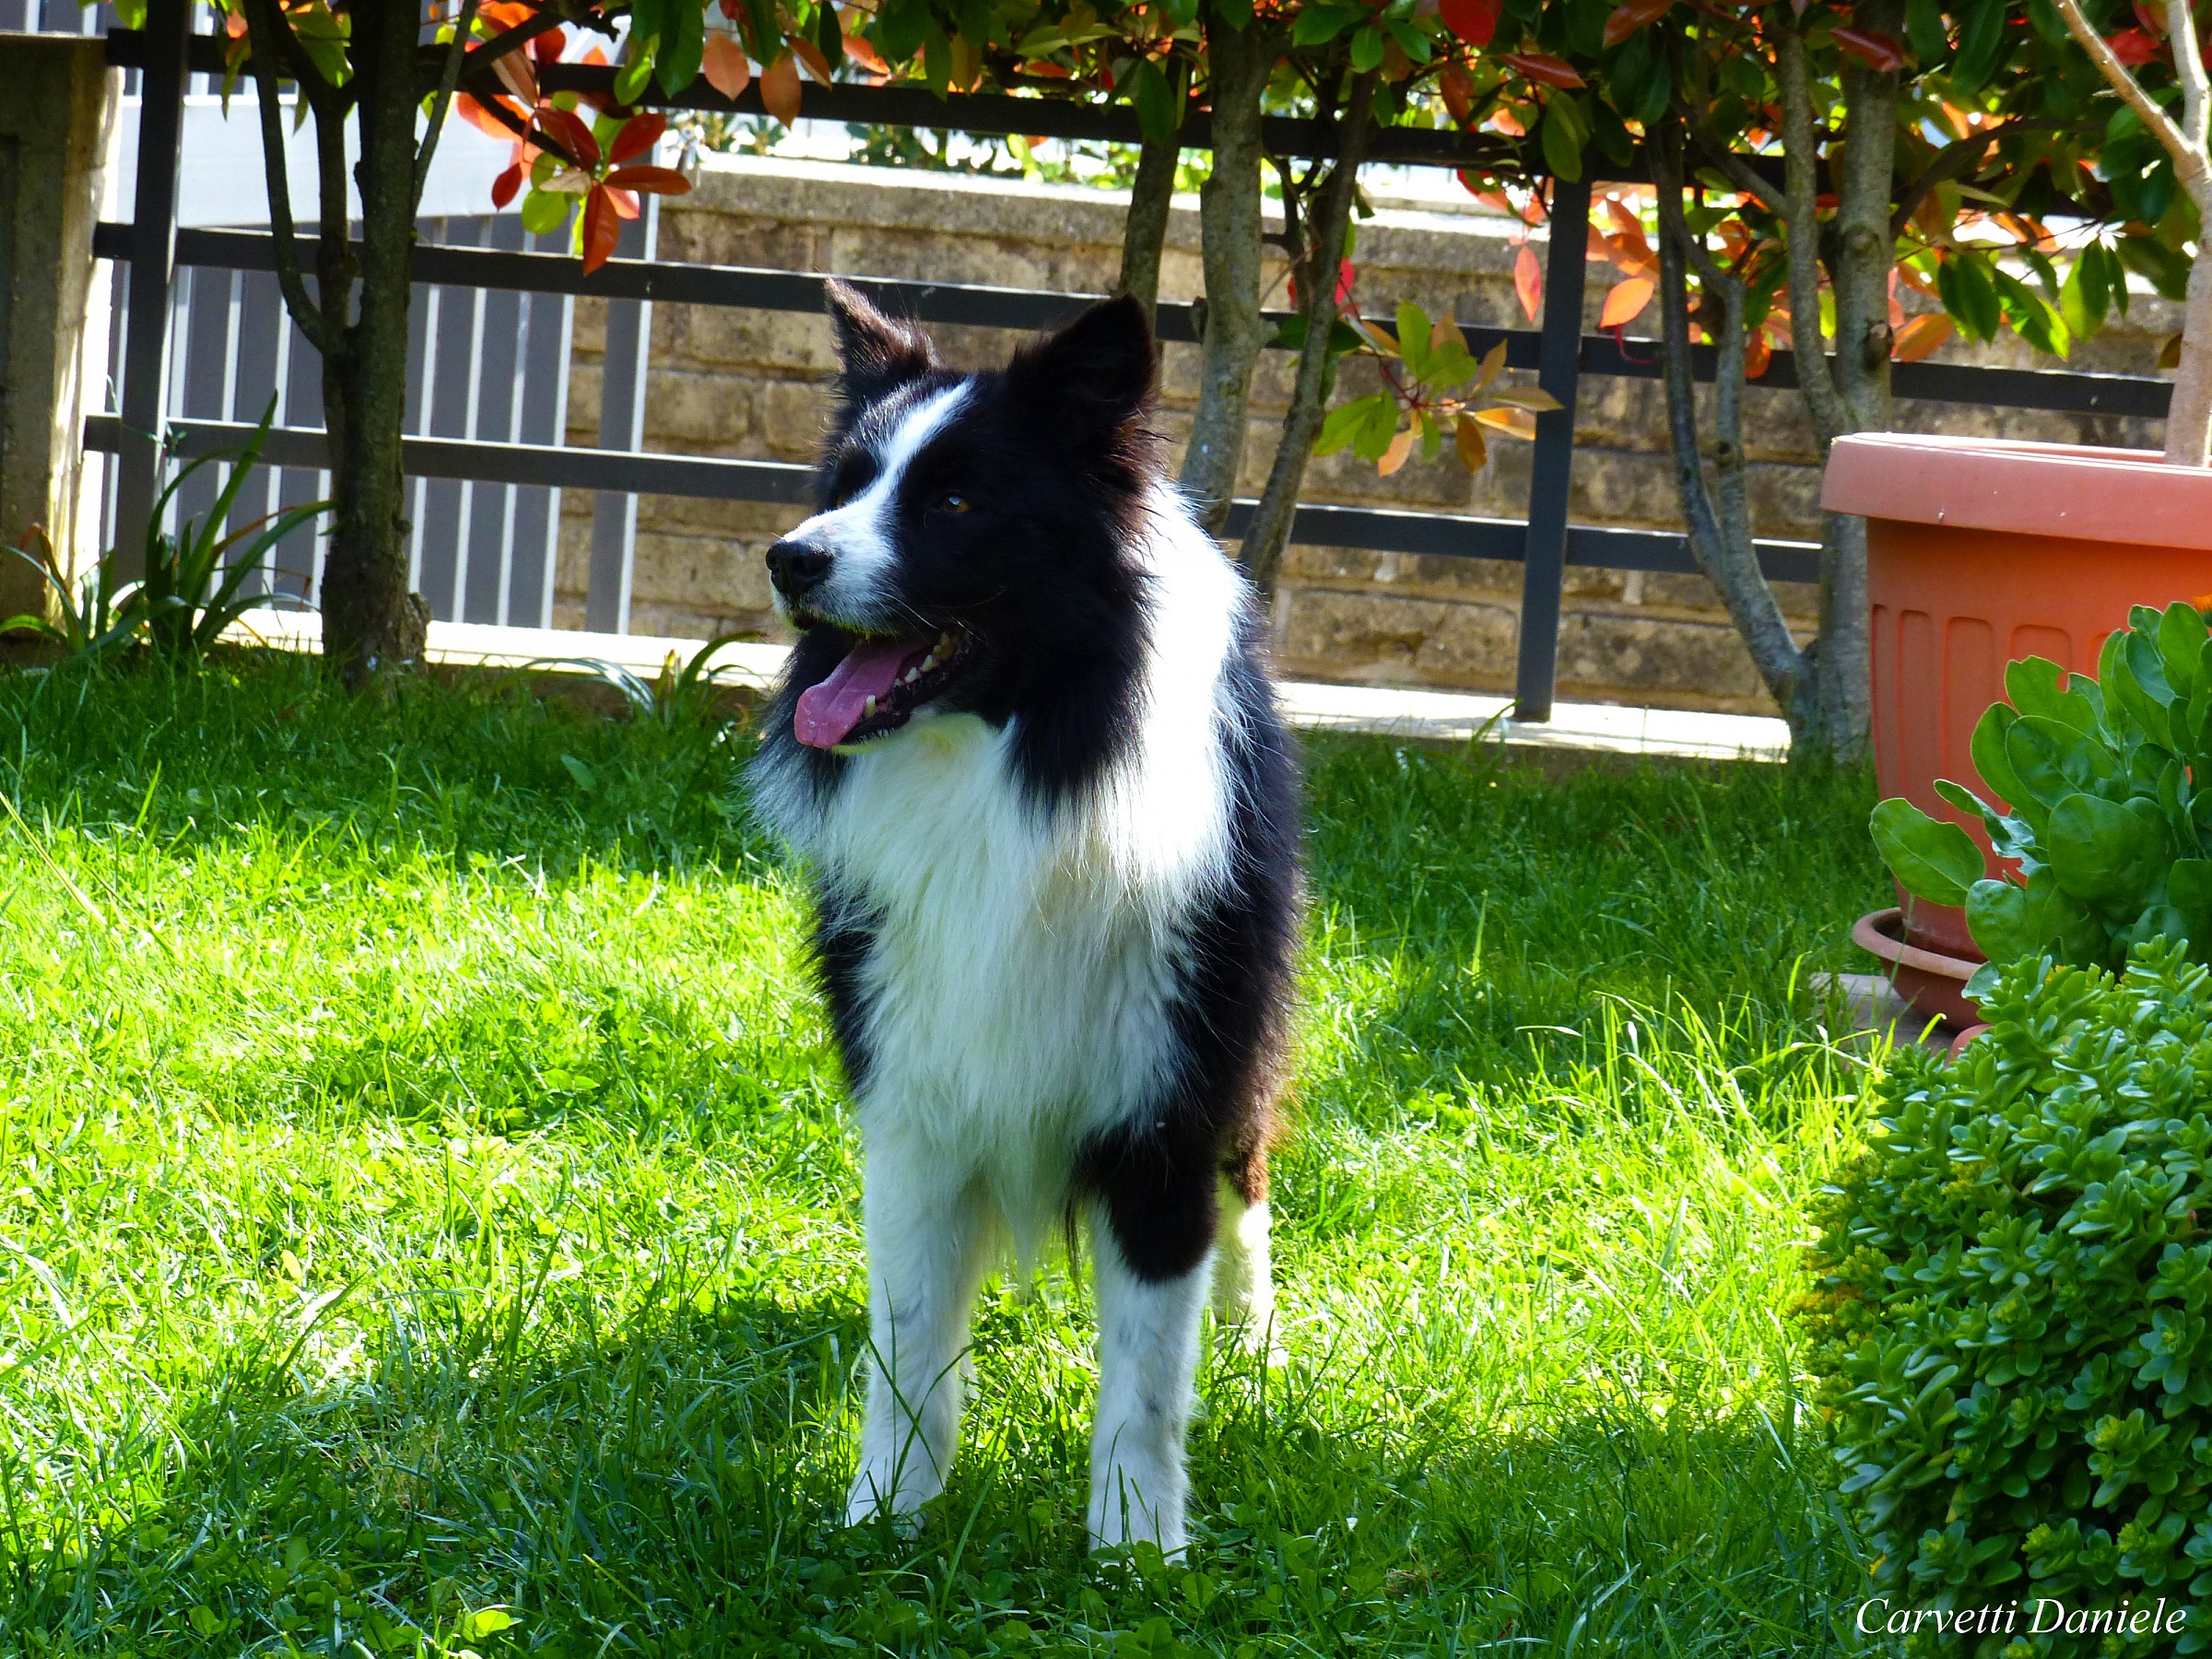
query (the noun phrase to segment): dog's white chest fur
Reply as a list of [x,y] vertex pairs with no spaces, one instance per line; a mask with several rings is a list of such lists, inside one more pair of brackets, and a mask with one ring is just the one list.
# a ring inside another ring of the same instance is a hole
[[895,1136],[913,1157],[968,1164],[991,1191],[1024,1253],[1058,1212],[1077,1147],[1156,1100],[1175,1053],[1169,1006],[1177,990],[1182,923],[1219,876],[1226,851],[1226,771],[1219,746],[1230,736],[1220,685],[1235,578],[1210,542],[1172,533],[1186,520],[1173,513],[1151,549],[1152,622],[1135,742],[1090,796],[1049,812],[1024,799],[1008,759],[1012,735],[971,715],[919,715],[902,734],[857,753],[806,841],[842,890],[871,912],[873,940],[860,974],[868,1079],[858,1105],[870,1134]]

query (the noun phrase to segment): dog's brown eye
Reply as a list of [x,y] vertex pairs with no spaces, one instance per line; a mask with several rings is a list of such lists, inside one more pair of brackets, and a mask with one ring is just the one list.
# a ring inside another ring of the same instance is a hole
[[939,495],[932,504],[935,511],[950,513],[964,513],[971,511],[971,503],[965,496],[956,491],[947,491]]

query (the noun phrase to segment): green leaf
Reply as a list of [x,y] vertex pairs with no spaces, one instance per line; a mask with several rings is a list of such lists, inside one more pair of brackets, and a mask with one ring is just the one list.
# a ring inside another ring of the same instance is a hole
[[2161,614],[2155,635],[2167,682],[2176,699],[2188,700],[2198,687],[2198,665],[2207,645],[2212,643],[2203,613],[2186,601],[2175,601]]
[[1389,394],[1378,393],[1338,406],[1324,418],[1315,446],[1315,454],[1325,455],[1335,453],[1350,443],[1373,414],[1378,404],[1394,412],[1394,404]]
[[544,235],[558,230],[566,223],[571,207],[579,198],[573,195],[534,189],[525,194],[519,215],[524,229],[532,234]]
[[1994,267],[1993,276],[2002,312],[2018,335],[2039,350],[2063,358],[2069,352],[2072,341],[2057,311],[2045,297],[2000,267]]
[[2057,663],[2039,655],[2007,663],[2004,675],[2006,696],[2018,714],[2045,718],[2071,727],[2088,735],[2098,733],[2099,712],[2086,693],[2068,688],[2068,674]]
[[2100,245],[2092,244],[2077,255],[2060,292],[2060,314],[2069,333],[2077,338],[2088,339],[2102,327],[2112,300]]
[[1965,905],[1969,929],[1974,942],[1993,964],[2028,959],[2040,953],[2045,938],[2037,923],[2036,910],[2025,887],[1985,877],[1974,882],[1969,890]]
[[2177,908],[2186,920],[2189,936],[2201,945],[2212,938],[2212,860],[2188,857],[2177,859],[2167,870],[2166,900]]
[[1985,709],[1973,729],[1970,746],[1971,758],[1984,785],[2016,809],[2025,792],[2006,759],[2005,745],[2006,730],[2018,717],[2012,709],[2002,703],[1994,703]]
[[1963,905],[1971,884],[1984,874],[1983,855],[1962,828],[1952,822],[1935,819],[1900,796],[1877,803],[1868,823],[1877,851],[1898,881],[1910,893],[1939,905]]
[[1409,372],[1417,379],[1427,379],[1430,340],[1435,327],[1425,312],[1417,304],[1409,300],[1399,303],[1394,321],[1399,350]]
[[1583,171],[1583,151],[1588,136],[1589,127],[1571,94],[1556,90],[1547,102],[1539,132],[1540,143],[1547,165],[1557,177],[1571,183],[1580,181]]
[[1977,0],[1971,9],[1964,12],[1958,52],[1951,66],[1951,88],[1956,98],[1970,98],[1983,87],[2008,55],[2006,28],[2007,10],[2006,0]]
[[1142,132],[1148,141],[1162,144],[1173,136],[1179,124],[1174,88],[1157,63],[1149,59],[1139,59],[1127,82]]
[[1356,71],[1365,73],[1377,68],[1382,62],[1384,53],[1384,41],[1382,32],[1371,24],[1360,28],[1353,34],[1349,50],[1350,62]]
[[588,793],[594,792],[599,785],[594,770],[584,761],[571,755],[564,753],[559,758],[561,764],[580,789]]
[[699,0],[667,0],[668,24],[656,54],[655,76],[664,91],[673,96],[688,88],[699,76],[703,55],[704,8]]
[[2146,235],[2124,236],[2115,245],[2115,254],[2123,265],[2146,278],[2162,297],[2179,302],[2186,299],[2190,265],[2187,256]]
[[[1300,11],[1292,31],[1292,44],[1300,46],[1319,45],[1335,39],[1348,29],[1363,23],[1368,14],[1362,8],[1338,5],[1310,6]],[[1378,62],[1380,55],[1380,42],[1378,38],[1377,48]]]
[[1969,336],[1983,341],[1994,340],[2004,318],[1996,291],[1982,258],[1955,250],[1937,267],[1937,289],[1947,312]]
[[2169,847],[2166,827],[2156,804],[2139,799],[2118,804],[2078,791],[2055,804],[2041,840],[2050,869],[2066,893],[2101,910],[2133,914],[2145,903],[2154,881],[2161,874]]

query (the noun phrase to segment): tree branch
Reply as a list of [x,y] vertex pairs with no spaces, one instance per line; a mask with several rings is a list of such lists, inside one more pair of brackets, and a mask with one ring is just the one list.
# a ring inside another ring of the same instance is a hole
[[1816,122],[1804,37],[1797,29],[1784,23],[1777,46],[1777,77],[1783,119],[1785,224],[1792,342],[1802,394],[1822,450],[1845,428],[1846,413],[1821,328],[1819,298],[1821,284]]
[[1930,163],[1900,194],[1891,219],[1892,235],[1901,235],[1920,204],[1937,187],[1959,177],[1977,162],[1988,147],[2005,137],[2033,130],[2058,130],[2063,124],[2053,119],[2040,117],[2017,117],[1947,144]]
[[[2148,94],[2088,20],[2077,0],[2051,0],[2072,36],[2095,63],[2110,85],[2136,114],[2174,160],[2178,179],[2202,207],[2205,200],[2199,193],[2208,174],[2205,140],[2201,135],[2194,141]],[[2187,55],[2196,62],[2201,76],[2203,61],[2196,49],[2193,23],[2183,29]],[[2185,49],[2176,45],[2177,62]]]
[[[465,0],[453,40],[443,56],[441,76],[429,113],[427,130],[418,150],[414,165],[413,203],[418,214],[430,168],[465,58],[471,55],[467,45],[478,11],[479,0]],[[542,13],[500,38],[504,41],[546,22],[549,14]]]
[[327,358],[342,347],[340,340],[306,289],[299,260],[295,221],[289,205],[288,171],[274,41],[262,37],[264,28],[286,29],[273,0],[247,0],[249,62],[255,83],[277,278],[288,312],[318,352]]

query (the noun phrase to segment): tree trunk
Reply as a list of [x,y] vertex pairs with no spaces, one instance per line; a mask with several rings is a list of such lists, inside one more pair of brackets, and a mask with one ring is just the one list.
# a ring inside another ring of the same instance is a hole
[[1239,30],[1210,18],[1207,31],[1214,169],[1201,194],[1203,254],[1206,307],[1199,402],[1180,480],[1209,531],[1218,534],[1230,510],[1245,439],[1247,407],[1253,368],[1266,337],[1260,309],[1262,259],[1261,105],[1275,53],[1272,30],[1256,18]]
[[[2212,465],[2212,253],[2200,251],[2193,263],[2188,282],[2181,358],[2165,428],[2164,458],[2170,464],[2199,467]],[[2212,223],[2212,211],[2202,211],[2206,222]]]
[[[1747,461],[1741,419],[1747,376],[1743,283],[1719,268],[1686,223],[1680,132],[1671,124],[1657,124],[1647,143],[1657,194],[1665,402],[1677,484],[1693,556],[1720,595],[1768,690],[1790,722],[1794,743],[1806,729],[1812,710],[1803,689],[1808,665],[1758,563],[1744,481]],[[1688,273],[1693,263],[1700,269],[1705,295],[1722,308],[1714,386],[1714,487],[1707,488],[1690,359]]]
[[1144,139],[1125,221],[1122,263],[1114,291],[1137,299],[1149,317],[1156,307],[1163,244],[1171,212],[1173,190],[1180,159],[1180,139],[1157,140]]
[[1371,112],[1379,73],[1371,71],[1351,79],[1335,123],[1337,157],[1314,202],[1307,221],[1307,238],[1297,273],[1306,332],[1300,349],[1292,397],[1266,484],[1242,543],[1241,559],[1250,578],[1263,594],[1272,595],[1305,472],[1321,429],[1332,370],[1328,343],[1338,319],[1337,276],[1357,191],[1357,177],[1371,129]]
[[[342,364],[325,363],[324,404],[331,447],[335,512],[324,567],[324,651],[349,687],[359,688],[387,669],[420,659],[427,633],[428,607],[408,591],[400,443],[405,407],[411,253],[415,241],[416,63],[419,13],[413,0],[373,0],[352,8],[355,109],[361,151],[354,171],[363,214],[359,299]],[[325,221],[345,212],[344,198],[325,195],[321,208]]]

